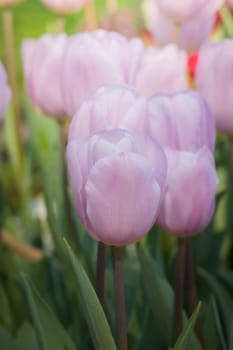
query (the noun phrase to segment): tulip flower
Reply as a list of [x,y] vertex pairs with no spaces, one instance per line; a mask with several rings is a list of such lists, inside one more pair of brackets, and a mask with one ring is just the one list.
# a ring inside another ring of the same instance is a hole
[[185,237],[194,235],[199,233],[207,227],[213,215],[215,207],[215,196],[218,180],[214,165],[213,156],[209,149],[204,147],[196,153],[166,149],[166,153],[168,164],[168,170],[167,181],[158,217],[158,225],[163,229],[176,236]]
[[64,56],[67,39],[66,34],[50,35],[46,34],[38,40],[24,40],[22,48],[22,55],[24,72],[28,94],[33,105],[40,109],[45,114],[59,118],[63,118],[66,114],[64,102],[64,98],[62,88],[62,73]]
[[233,133],[233,91],[232,87],[233,83],[232,67],[233,57],[233,40],[225,40],[221,42],[209,43],[201,47],[196,73],[196,83],[198,91],[204,96],[212,111],[216,121],[217,130],[229,134]]
[[0,121],[1,121],[6,110],[9,104],[11,96],[11,90],[8,84],[7,79],[7,75],[5,70],[4,67],[0,61]]
[[170,0],[155,0],[157,5],[159,9],[164,15],[166,17],[177,23],[183,23],[187,21],[191,20],[198,16],[210,16],[216,12],[223,4],[225,0],[185,0],[187,1],[180,0],[176,1]]
[[118,246],[134,243],[145,235],[155,222],[166,176],[166,159],[163,151],[157,143],[147,136],[132,134],[124,130],[118,129],[116,130],[99,132],[84,140],[76,139],[69,142],[67,148],[67,160],[77,212],[81,220],[88,232],[93,238],[106,244]]
[[18,4],[22,2],[24,0],[0,0],[0,7],[6,7]]
[[171,148],[175,150],[195,151],[204,146],[208,147],[210,151],[214,151],[216,131],[215,130],[215,123],[211,112],[203,97],[198,92],[190,91],[186,91],[184,92],[167,95],[156,95],[151,98],[148,103],[149,127],[149,133],[154,138],[163,146]]
[[134,85],[136,89],[142,96],[149,97],[157,93],[169,93],[181,91],[187,89],[188,87],[186,75],[187,59],[187,54],[183,51],[179,50],[175,45],[169,45],[161,49],[154,48],[150,47],[146,49],[136,75]]
[[78,11],[86,4],[88,0],[42,0],[43,4],[45,5],[52,10],[58,13],[62,14],[66,14]]
[[137,96],[134,90],[124,87],[103,86],[99,88],[84,101],[72,119],[69,134],[69,140],[72,140],[76,138],[84,138],[95,132],[102,130],[107,130],[119,128],[137,132],[146,132],[146,126],[147,122],[146,113],[146,100]]

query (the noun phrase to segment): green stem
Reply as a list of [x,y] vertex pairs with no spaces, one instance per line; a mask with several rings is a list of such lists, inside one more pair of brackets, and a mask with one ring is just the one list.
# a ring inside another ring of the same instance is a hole
[[59,33],[64,32],[65,30],[65,17],[62,15],[58,15],[56,19],[56,32]]
[[117,327],[118,339],[118,350],[128,350],[127,333],[126,313],[125,304],[124,281],[124,275],[123,256],[123,252],[121,247],[113,247],[113,254],[114,270],[115,282],[116,304]]
[[104,295],[105,277],[105,252],[106,248],[104,243],[100,242],[98,242],[97,262],[96,273],[96,293],[102,306],[104,307]]
[[175,279],[175,289],[174,310],[174,319],[173,340],[175,344],[182,330],[183,326],[182,317],[183,319],[183,310],[184,288],[184,282],[185,260],[185,239],[183,238],[178,238],[178,248],[176,264]]

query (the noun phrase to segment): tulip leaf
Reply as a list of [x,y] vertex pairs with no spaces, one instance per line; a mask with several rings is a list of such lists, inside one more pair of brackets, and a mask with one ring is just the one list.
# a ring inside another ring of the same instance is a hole
[[68,350],[77,350],[75,346],[63,327],[56,318],[50,309],[40,296],[26,276],[24,276],[23,279],[25,292],[31,315],[35,328],[37,335],[40,350],[48,350],[52,349],[61,350],[67,349]]
[[102,307],[87,275],[81,264],[75,256],[69,244],[65,241],[67,249],[71,264],[73,268],[79,289],[80,293],[81,303],[83,307],[88,327],[96,350],[116,350],[116,346],[109,326],[107,321]]
[[232,318],[231,326],[230,339],[229,350],[233,350],[233,316]]
[[228,331],[229,336],[230,334],[230,330],[233,311],[233,299],[231,295],[228,291],[219,281],[206,271],[204,269],[200,268],[199,267],[198,272],[198,273],[203,280],[208,284],[214,293],[218,302],[224,322],[225,326]]
[[[138,244],[138,254],[140,262],[144,285],[145,293],[147,298],[157,326],[160,331],[164,344],[168,347],[171,343],[172,330],[173,324],[173,307],[174,293],[170,285],[166,279],[160,275],[159,271],[151,257],[147,254],[140,244]],[[196,336],[192,333],[189,344],[189,350],[200,350],[201,348],[200,344]],[[186,323],[187,319],[185,315],[183,315],[184,324]]]
[[223,333],[221,327],[221,323],[215,299],[213,295],[210,298],[209,302],[208,302],[205,314],[205,318],[203,327],[203,331],[205,348],[207,350],[226,350],[226,346]]
[[233,21],[231,12],[225,7],[224,6],[220,12],[221,16],[221,17],[223,21],[223,24],[229,37],[233,38]]
[[20,349],[21,350],[39,350],[39,345],[37,339],[35,330],[30,324],[25,322],[21,327],[18,332],[17,335],[17,343]]
[[186,324],[174,347],[173,346],[173,350],[184,350],[188,348],[187,345],[189,343],[190,337],[191,335],[196,322],[199,316],[201,308],[201,302],[199,302],[194,312]]
[[1,327],[0,328],[0,349],[5,350],[19,350],[15,341],[12,337],[6,330]]

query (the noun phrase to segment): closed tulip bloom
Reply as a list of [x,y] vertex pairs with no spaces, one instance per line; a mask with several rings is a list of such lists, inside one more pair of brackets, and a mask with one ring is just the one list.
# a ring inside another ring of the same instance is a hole
[[143,45],[140,39],[136,39],[128,40],[123,36],[117,33],[111,32],[107,32],[103,30],[98,30],[92,33],[81,33],[70,38],[66,52],[64,70],[64,94],[68,113],[71,117],[75,113],[84,99],[100,85],[108,84],[112,85],[116,84],[127,85],[131,85],[143,51]]
[[0,121],[1,121],[6,110],[9,104],[11,96],[11,90],[8,84],[7,77],[7,75],[4,67],[0,61]]
[[166,159],[163,151],[159,145],[147,136],[135,135],[123,130],[119,129],[110,131],[104,131],[95,134],[84,140],[77,139],[68,143],[67,150],[67,160],[77,212],[80,219],[89,233],[93,238],[106,244],[118,246],[136,242],[145,235],[155,222],[157,215],[166,176]]
[[216,131],[215,130],[215,123],[211,112],[203,97],[198,92],[190,91],[183,92],[169,95],[156,95],[148,101],[149,129],[150,135],[157,140],[163,146],[178,150],[195,151],[204,146],[208,147],[210,151],[214,151]]
[[58,13],[64,14],[69,13],[75,12],[79,10],[86,4],[88,0],[42,0],[43,4],[47,6],[49,8]]
[[40,109],[44,113],[47,115],[61,118],[66,115],[63,92],[62,89],[62,73],[64,56],[67,40],[66,34],[50,35],[46,34],[38,40],[34,40],[28,39],[23,42],[22,51],[22,56],[25,80],[28,94],[33,105]]
[[20,3],[24,1],[22,0],[0,0],[0,7],[3,6],[5,7],[15,5]]
[[81,104],[81,106],[72,119],[69,131],[69,140],[77,138],[84,138],[95,132],[102,130],[108,130],[120,128],[136,132],[146,132],[146,125],[148,122],[146,116],[146,101],[144,98],[140,98],[136,95],[135,91],[128,88],[120,87],[103,86],[98,88],[94,93]]
[[207,16],[211,15],[219,9],[223,4],[225,0],[185,0],[187,1],[180,0],[176,1],[170,0],[155,0],[157,5],[160,10],[165,16],[165,17],[169,18],[175,22],[182,23],[190,20],[196,17],[196,16],[207,15]]
[[175,45],[169,45],[161,49],[154,48],[150,47],[146,49],[136,75],[134,85],[136,89],[142,96],[149,97],[157,93],[163,93],[176,92],[184,90],[188,88],[187,80],[186,76],[187,74],[186,70],[187,66],[187,54],[183,51],[179,50]]
[[231,135],[233,131],[233,54],[233,40],[225,40],[221,42],[209,43],[201,47],[196,73],[196,83],[198,91],[204,96],[212,111],[216,121],[217,130]]
[[212,153],[206,148],[202,148],[196,153],[167,149],[166,153],[168,164],[168,169],[167,182],[158,217],[158,225],[164,230],[174,235],[183,237],[192,236],[199,233],[205,229],[209,223],[213,215],[215,208],[215,197],[218,180],[214,165]]

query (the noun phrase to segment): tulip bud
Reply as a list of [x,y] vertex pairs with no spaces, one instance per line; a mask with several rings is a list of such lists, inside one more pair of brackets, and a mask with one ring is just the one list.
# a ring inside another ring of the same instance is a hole
[[144,98],[140,98],[136,95],[135,91],[128,88],[120,87],[103,86],[99,88],[84,101],[81,106],[72,119],[69,132],[69,140],[77,138],[84,138],[95,132],[102,130],[109,130],[118,128],[125,129],[136,132],[145,132],[147,120],[146,115],[146,101]]
[[62,14],[66,14],[78,11],[86,4],[88,0],[42,0],[43,4],[45,5],[52,10],[58,13]]
[[199,93],[191,91],[187,91],[169,95],[156,95],[150,99],[148,103],[149,125],[149,134],[159,142],[163,146],[171,148],[175,150],[180,150],[195,151],[204,146],[208,147],[210,151],[214,151],[216,133],[214,119],[208,105]]
[[77,139],[68,143],[67,150],[67,160],[77,212],[80,219],[91,236],[95,239],[110,245],[124,245],[135,242],[144,236],[155,223],[166,176],[166,159],[163,151],[159,145],[147,136],[132,134],[126,131],[120,129],[97,133],[84,140]]
[[11,96],[11,90],[8,84],[7,79],[7,75],[5,70],[4,67],[0,61],[0,121],[1,121],[6,110],[9,104]]
[[22,50],[22,54],[24,73],[28,94],[33,105],[40,109],[44,114],[60,118],[64,117],[66,114],[62,89],[62,75],[64,54],[67,41],[67,37],[65,34],[51,35],[46,34],[38,40],[32,40],[28,39],[23,42]]
[[232,87],[233,83],[233,77],[232,73],[233,63],[233,40],[226,40],[216,43],[208,43],[201,48],[196,73],[196,83],[198,91],[204,96],[211,109],[215,119],[217,128],[220,131],[229,134],[233,133],[233,91]]
[[167,182],[162,200],[158,218],[158,225],[164,230],[174,235],[183,237],[195,235],[199,233],[207,227],[213,215],[215,207],[215,196],[218,180],[214,165],[213,157],[211,152],[206,147],[195,153],[166,149],[166,153],[168,164],[168,169]]

